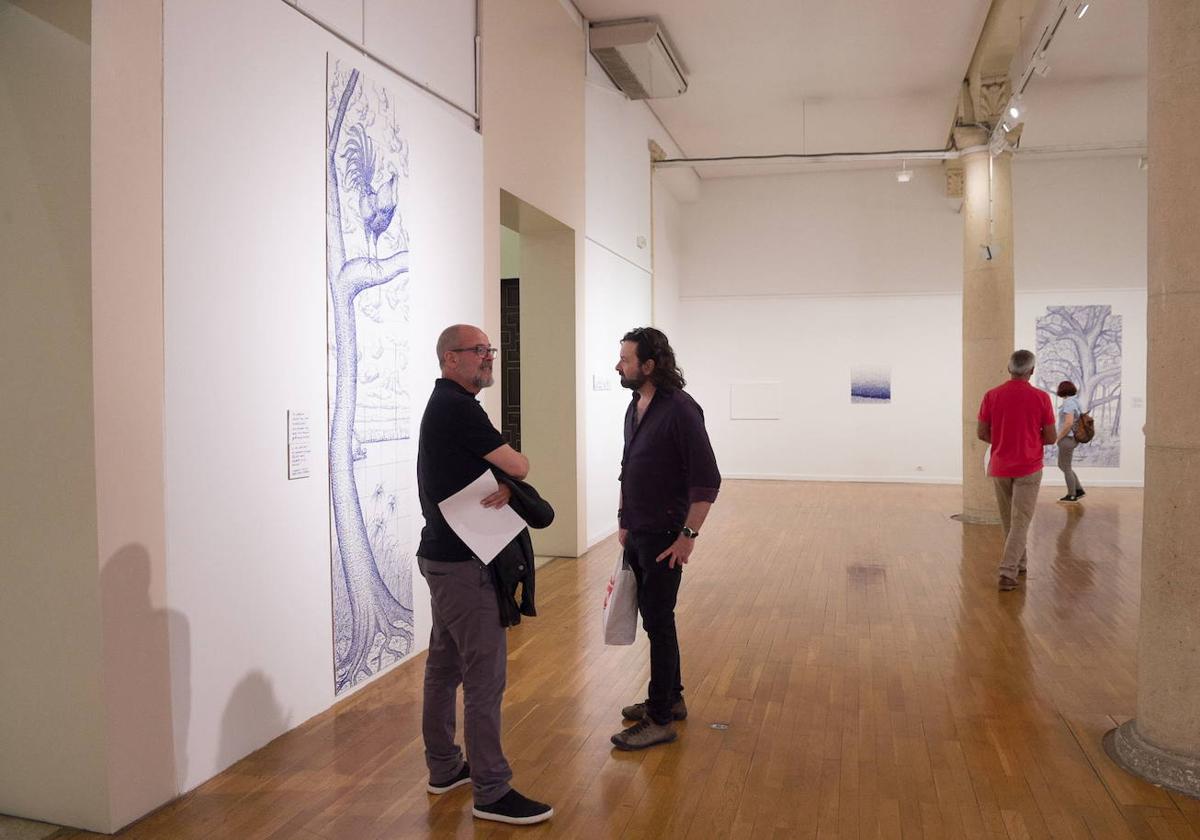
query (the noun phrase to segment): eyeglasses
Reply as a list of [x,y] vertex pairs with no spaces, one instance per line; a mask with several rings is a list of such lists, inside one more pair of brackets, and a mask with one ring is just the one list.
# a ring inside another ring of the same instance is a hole
[[481,358],[490,359],[495,357],[499,353],[499,348],[480,344],[471,347],[459,348],[450,348],[452,352],[470,352]]

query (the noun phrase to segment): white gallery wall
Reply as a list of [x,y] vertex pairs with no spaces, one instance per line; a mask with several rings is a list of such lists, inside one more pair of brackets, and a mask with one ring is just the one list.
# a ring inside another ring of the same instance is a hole
[[[961,480],[961,454],[956,443],[961,372],[961,297],[933,295],[835,297],[790,296],[685,299],[682,306],[685,327],[678,356],[691,392],[705,409],[706,422],[723,476],[743,478],[955,482]],[[886,366],[892,370],[892,401],[885,405],[850,404],[850,366]],[[733,419],[735,393],[752,402],[747,412],[764,418]]]
[[586,174],[585,319],[584,386],[586,390],[586,545],[593,545],[615,531],[619,473],[623,447],[622,421],[631,393],[621,387],[615,369],[621,337],[632,328],[651,324],[655,318],[653,302],[659,294],[659,266],[668,266],[661,276],[670,283],[670,298],[675,299],[673,270],[679,238],[658,236],[652,211],[653,201],[675,201],[653,190],[649,143],[652,139],[671,155],[679,152],[646,103],[629,100],[613,86],[597,63],[589,55],[585,94]]
[[[1146,273],[1147,187],[1146,172],[1138,168],[1138,156],[1041,158],[1031,155],[1018,158],[1013,170],[1016,301],[1016,343],[1035,349],[1036,318],[1045,315],[1047,306],[1110,306],[1122,325],[1122,398],[1120,404],[1120,467],[1078,469],[1083,484],[1141,485],[1143,480],[1146,377]],[[1061,473],[1052,468],[1047,474],[1057,481]]]
[[1013,167],[1014,218],[1014,269],[1018,291],[1033,290],[1146,289],[1147,173],[1138,168],[1138,156],[1044,158],[1031,156],[1017,158]]
[[[411,267],[408,285],[413,324],[409,347],[414,428],[437,374],[434,341],[444,324],[483,320],[482,142],[469,120],[349,49],[284,4],[273,0],[197,3],[178,0],[165,6],[165,216],[166,456],[168,544],[167,602],[172,616],[171,668],[178,788],[187,790],[333,702],[328,465],[323,455],[327,412],[325,230],[326,53],[342,58],[395,94],[409,144]],[[309,412],[315,444],[309,479],[287,480],[286,418],[288,410]],[[417,651],[427,643],[429,622],[427,590],[413,569]],[[421,522],[418,508],[407,517],[414,541]],[[419,17],[403,22],[420,29]]]
[[587,544],[591,546],[613,533],[617,528],[618,479],[623,451],[623,418],[632,393],[621,386],[615,369],[621,337],[634,326],[648,324],[650,320],[650,275],[589,239],[586,250],[589,279],[586,298],[588,331],[586,343],[588,397],[587,402],[588,507],[587,524]]
[[679,170],[680,175],[690,175],[693,182],[691,190],[685,192],[685,199],[678,198],[673,187],[679,176],[672,179],[664,173],[655,173],[652,186],[653,216],[653,293],[652,308],[654,325],[665,332],[670,340],[675,341],[680,329],[680,302],[681,264],[684,249],[683,234],[682,203],[686,200],[694,200],[699,194],[699,179],[688,170]]
[[[958,421],[961,403],[961,221],[955,205],[944,198],[940,170],[921,166],[911,184],[899,185],[888,169],[704,181],[699,202],[683,205],[684,234],[679,352],[691,391],[702,403],[723,473],[730,477],[838,480],[958,482],[962,479]],[[1145,183],[1133,157],[1016,161],[1014,176],[1017,344],[1034,345],[1034,320],[1049,305],[1108,305],[1123,318],[1124,338],[1121,466],[1082,470],[1084,484],[1140,484],[1142,477],[1141,422],[1145,384]],[[850,369],[854,366],[890,367],[892,391],[890,404],[850,404]],[[778,415],[776,419],[735,419],[734,414]]]
[[700,200],[684,205],[684,256],[680,298],[809,294],[834,295],[955,292],[961,288],[962,233],[956,203],[946,200],[940,166],[912,166],[916,174],[910,184],[897,184],[892,168],[736,178],[703,179]]

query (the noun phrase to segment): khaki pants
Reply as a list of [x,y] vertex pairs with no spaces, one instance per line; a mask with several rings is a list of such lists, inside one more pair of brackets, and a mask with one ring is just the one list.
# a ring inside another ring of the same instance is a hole
[[1005,538],[1004,548],[999,568],[999,575],[1016,581],[1020,571],[1025,569],[1027,564],[1026,542],[1028,532],[1034,513],[1043,473],[1039,470],[1029,475],[1018,477],[992,477]]

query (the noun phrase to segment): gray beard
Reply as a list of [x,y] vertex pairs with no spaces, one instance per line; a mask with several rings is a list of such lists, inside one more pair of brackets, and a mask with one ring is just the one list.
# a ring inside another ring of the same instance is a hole
[[494,385],[494,373],[490,371],[487,372],[481,371],[471,380],[473,385],[480,389],[488,388]]

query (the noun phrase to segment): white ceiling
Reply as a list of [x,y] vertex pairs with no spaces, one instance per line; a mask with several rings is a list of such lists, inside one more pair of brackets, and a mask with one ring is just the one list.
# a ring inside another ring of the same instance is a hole
[[[681,97],[648,102],[687,157],[937,149],[946,145],[960,87],[989,10],[989,0],[748,0],[574,0],[582,14],[593,21],[652,16],[660,21],[686,71],[690,89]],[[1089,89],[1114,84],[1122,121],[1132,123],[1115,134],[1144,141],[1144,98],[1129,95],[1139,82],[1144,90],[1146,59],[1146,0],[1095,0],[1082,21],[1069,15],[1051,47],[1051,75],[1033,79],[1027,92],[1031,102],[1074,102],[1071,119],[1059,118],[1044,136],[1057,145],[1094,143],[1091,133],[1106,117],[1080,118],[1078,111],[1094,111],[1107,97]],[[700,170],[704,176],[748,174],[744,166]],[[1032,109],[1026,140],[1036,139],[1036,110]],[[1091,92],[1081,98],[1075,93],[1085,87]]]
[[1052,84],[1059,82],[1094,82],[1112,80],[1145,79],[1147,65],[1148,24],[1146,0],[1093,0],[1083,19],[1067,18],[1052,43],[1050,53],[1051,73],[1045,80],[1034,80]]

